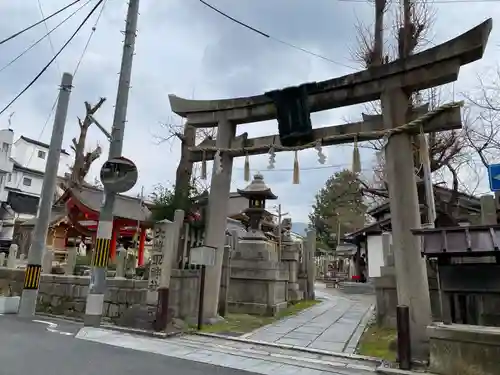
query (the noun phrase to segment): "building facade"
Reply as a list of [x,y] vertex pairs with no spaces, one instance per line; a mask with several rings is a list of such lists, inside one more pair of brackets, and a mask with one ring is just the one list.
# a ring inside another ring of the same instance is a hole
[[[49,145],[39,141],[23,136],[13,142],[14,134],[12,130],[0,130],[0,142],[2,146],[0,153],[0,196],[1,206],[0,215],[2,226],[0,233],[0,247],[4,246],[12,240],[15,222],[27,220],[36,216],[41,193],[49,149]],[[58,172],[59,177],[69,171],[72,160],[70,154],[62,149]]]

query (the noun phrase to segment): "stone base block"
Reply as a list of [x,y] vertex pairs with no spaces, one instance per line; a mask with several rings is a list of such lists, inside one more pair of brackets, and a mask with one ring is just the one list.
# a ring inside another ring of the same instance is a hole
[[278,262],[278,254],[276,250],[275,245],[267,241],[263,240],[255,239],[256,240],[248,239],[243,239],[238,242],[238,248],[233,252],[232,257],[233,260],[258,260],[268,262]]
[[498,375],[500,367],[500,328],[479,326],[463,325],[454,324],[446,325],[440,323],[431,325],[427,328],[430,341],[430,371],[435,374],[444,375]]
[[260,303],[242,302],[228,302],[229,311],[232,313],[237,313],[254,315],[269,316],[275,316],[281,311],[287,308],[288,305],[287,302],[281,302],[273,305],[269,305]]
[[300,301],[304,299],[304,295],[303,291],[298,290],[294,290],[288,289],[288,301],[294,302],[296,301]]

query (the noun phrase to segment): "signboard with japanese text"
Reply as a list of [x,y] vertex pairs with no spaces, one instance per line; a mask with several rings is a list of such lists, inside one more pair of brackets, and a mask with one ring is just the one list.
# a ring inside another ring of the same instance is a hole
[[216,259],[216,248],[209,246],[204,245],[196,248],[191,248],[190,253],[190,263],[195,265],[210,266],[214,266]]
[[165,242],[166,238],[166,234],[165,225],[155,225],[153,237],[153,244],[151,254],[148,283],[148,289],[151,291],[156,291],[160,285],[161,275],[162,271],[163,255],[163,249]]

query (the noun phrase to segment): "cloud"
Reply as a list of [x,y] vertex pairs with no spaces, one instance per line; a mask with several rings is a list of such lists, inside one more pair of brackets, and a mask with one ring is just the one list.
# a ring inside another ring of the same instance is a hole
[[[267,90],[309,81],[318,81],[353,72],[344,65],[355,66],[348,53],[356,44],[356,19],[370,24],[373,11],[367,4],[326,0],[305,1],[301,0],[211,0],[211,4],[272,36],[266,38],[223,17],[195,0],[142,0],[141,5],[124,144],[124,155],[133,159],[138,165],[140,176],[135,192],[143,185],[148,192],[154,184],[173,182],[179,155],[179,146],[157,145],[154,135],[166,134],[160,123],[171,117],[167,95],[173,93],[179,96],[210,99],[259,94]],[[84,114],[83,101],[96,102],[101,95],[109,99],[95,117],[103,124],[111,128],[121,56],[126,3],[109,0],[75,78],[65,137],[64,147],[68,148],[71,138],[78,134],[76,117]],[[296,221],[306,220],[314,195],[332,173],[350,164],[352,148],[348,146],[327,148],[329,167],[319,169],[314,150],[300,153],[301,185],[292,185],[293,153],[277,154],[277,171],[267,172],[267,155],[251,158],[251,169],[263,171],[267,182],[274,189],[286,211],[290,211]],[[48,142],[52,122],[41,132],[56,97],[61,71],[73,72],[95,21],[95,15],[57,61],[27,93],[0,117],[0,121],[5,127],[9,113],[15,111],[13,126],[17,136],[24,135]],[[500,7],[494,3],[478,4],[438,4],[434,42],[440,43],[463,32],[487,18],[498,15]],[[33,78],[52,55],[51,45],[45,40],[23,57],[0,73],[0,104],[6,104]],[[36,2],[1,2],[0,8],[3,18],[0,28],[0,36],[7,36],[41,18]],[[47,31],[42,25],[1,46],[0,67],[14,57]],[[475,72],[495,64],[494,56],[498,34],[494,31],[486,57],[483,61],[464,68],[455,89],[457,93],[475,84]],[[345,119],[359,118],[360,106],[323,112],[312,116],[315,127],[344,123]],[[57,51],[96,1],[90,5],[52,34],[52,41]],[[252,136],[277,133],[276,121],[240,126],[238,133],[246,131]],[[107,141],[97,128],[91,128],[88,141],[89,147],[99,142],[107,154]],[[242,158],[235,161],[233,188],[244,187]],[[287,46],[280,40],[301,47],[341,63],[334,64]],[[43,4],[45,15],[61,7],[61,1],[45,0]],[[50,29],[72,11],[48,21]],[[371,155],[363,151],[364,169],[369,169]],[[104,157],[91,170],[91,176],[97,176]]]

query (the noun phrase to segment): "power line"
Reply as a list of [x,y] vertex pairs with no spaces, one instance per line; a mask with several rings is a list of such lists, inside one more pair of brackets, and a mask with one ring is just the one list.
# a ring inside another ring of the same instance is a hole
[[26,28],[14,34],[7,38],[0,41],[0,45],[1,45],[11,40],[29,30],[45,22],[50,19],[69,8],[77,3],[81,1],[82,0],[76,0],[62,8],[48,16]]
[[[107,0],[104,0],[103,4],[96,21],[93,26],[90,34],[88,38],[83,51],[77,63],[73,73],[73,77],[74,79],[82,62],[91,40],[96,30],[99,21],[103,13]],[[38,139],[42,138],[45,130],[55,110],[57,103],[59,94],[57,94],[54,101],[50,111],[43,125],[40,133]],[[28,165],[32,159],[35,153],[35,150],[33,150],[26,164]],[[90,0],[81,7],[75,12],[77,12],[93,0]],[[18,189],[21,183],[21,180],[19,180],[17,186]]]
[[[14,63],[28,52],[36,46],[53,32],[61,26],[76,14],[93,0],[88,0],[87,2],[72,13],[44,35],[26,49],[16,57],[8,63],[1,68],[0,67],[0,72],[1,72],[12,65]],[[55,55],[55,51],[53,51],[54,56]]]
[[78,61],[72,76],[75,76],[81,64],[89,46],[93,36],[94,35],[97,28],[97,26],[100,20],[106,5],[107,0],[104,0],[100,11],[95,22],[93,28],[92,26],[91,32],[87,40],[81,55]]
[[62,52],[69,44],[74,38],[87,21],[96,10],[103,2],[105,0],[99,0],[97,4],[93,8],[81,23],[72,35],[60,49],[46,65],[24,89],[8,104],[0,111],[0,115],[2,114],[37,81],[50,66],[54,61]]
[[[51,36],[50,36],[48,24],[46,20],[43,22],[46,30],[48,39],[51,49],[52,54],[56,54],[55,49]],[[45,17],[42,5],[40,0],[37,0],[39,12],[40,12],[42,19],[42,20],[46,18]],[[56,60],[57,68],[60,76],[62,73],[59,62],[57,61]]]
[[238,20],[203,0],[199,0],[202,4],[219,14],[228,19],[247,29],[252,31],[264,37],[275,41],[279,43],[321,59],[334,64],[352,69],[356,69],[355,68],[346,64],[336,61],[324,56],[301,47],[291,43],[287,42],[262,31],[243,22]]

